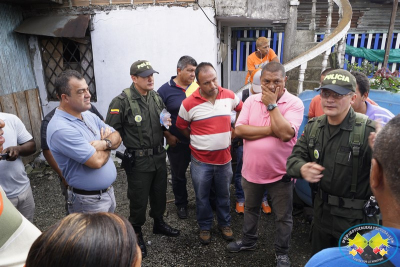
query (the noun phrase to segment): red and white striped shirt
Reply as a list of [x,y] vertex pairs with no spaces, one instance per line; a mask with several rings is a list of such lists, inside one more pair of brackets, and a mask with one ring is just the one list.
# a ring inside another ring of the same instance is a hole
[[191,131],[190,136],[190,147],[192,151],[192,155],[198,160],[205,163],[219,165],[228,163],[231,159],[230,151],[231,137],[231,122],[230,117],[232,110],[239,112],[242,108],[243,103],[232,91],[219,87],[219,91],[214,104],[201,96],[198,89],[191,95],[182,102],[176,123],[176,127],[180,129],[185,129],[190,127]]

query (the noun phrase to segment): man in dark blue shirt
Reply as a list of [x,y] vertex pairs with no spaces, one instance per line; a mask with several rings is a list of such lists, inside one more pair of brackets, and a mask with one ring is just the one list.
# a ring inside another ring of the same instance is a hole
[[171,114],[172,125],[166,135],[167,141],[170,146],[167,151],[171,169],[173,190],[175,197],[175,204],[177,207],[177,214],[180,219],[186,219],[188,216],[187,208],[188,200],[188,196],[186,186],[187,183],[185,174],[191,158],[191,152],[189,146],[190,141],[185,137],[181,133],[175,126],[179,110],[182,102],[186,97],[186,89],[194,82],[197,63],[191,56],[182,56],[179,60],[177,66],[177,75],[170,78],[170,81],[161,86],[157,91],[161,97],[167,109]]

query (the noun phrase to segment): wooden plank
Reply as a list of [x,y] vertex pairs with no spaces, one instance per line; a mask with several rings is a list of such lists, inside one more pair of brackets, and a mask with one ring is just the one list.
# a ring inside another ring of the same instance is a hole
[[131,4],[131,0],[112,0],[112,4]]
[[40,151],[41,147],[41,139],[40,132],[42,117],[42,113],[38,89],[36,88],[37,89],[33,89],[25,91],[25,95],[27,103],[29,113],[29,117],[32,127],[32,134],[36,143],[36,147],[37,151]]
[[31,120],[30,122],[28,107],[25,95],[25,92],[17,92],[13,94],[13,95],[15,107],[16,107],[17,115],[21,120],[24,124],[29,133],[33,135],[32,131]]
[[175,0],[178,2],[194,2],[195,4],[196,0]]
[[90,1],[88,0],[71,0],[72,7],[73,6],[88,6],[90,5]]
[[146,4],[153,3],[153,0],[133,0],[133,3],[136,4]]
[[91,0],[91,5],[108,5],[110,4],[110,0]]
[[17,115],[17,112],[16,108],[14,104],[14,100],[12,94],[8,94],[0,97],[0,104],[2,107],[3,112],[12,114]]

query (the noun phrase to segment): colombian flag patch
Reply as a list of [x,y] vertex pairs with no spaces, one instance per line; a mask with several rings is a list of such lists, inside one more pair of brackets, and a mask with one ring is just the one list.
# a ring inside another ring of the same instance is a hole
[[110,114],[119,114],[119,109],[111,109],[110,112]]

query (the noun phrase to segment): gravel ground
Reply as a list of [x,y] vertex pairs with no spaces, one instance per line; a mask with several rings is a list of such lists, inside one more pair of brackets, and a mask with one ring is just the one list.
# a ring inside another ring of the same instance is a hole
[[[212,243],[204,247],[198,240],[198,228],[195,217],[195,197],[190,178],[188,182],[189,196],[189,218],[183,221],[178,218],[173,200],[172,186],[168,183],[167,196],[168,201],[164,219],[172,226],[181,230],[181,235],[176,238],[154,235],[152,231],[152,221],[150,217],[143,228],[144,238],[147,243],[148,255],[142,262],[142,266],[275,266],[273,241],[275,229],[274,222],[274,215],[268,215],[262,214],[259,224],[259,235],[258,246],[255,251],[245,251],[238,253],[228,253],[225,248],[228,242],[223,239],[217,228],[216,220],[212,229]],[[64,200],[60,190],[58,177],[48,166],[42,173],[31,172],[30,176],[36,207],[34,223],[42,231],[65,216]],[[308,235],[311,226],[307,223],[306,224],[301,210],[294,210],[294,223],[291,241],[291,247],[289,255],[293,266],[304,266],[309,259],[311,250]],[[127,185],[125,172],[118,168],[118,177],[114,184],[117,206],[116,213],[128,218],[129,212],[129,201],[126,195]],[[231,206],[232,226],[235,238],[240,238],[243,221],[243,216],[235,213],[234,185],[231,185]]]

